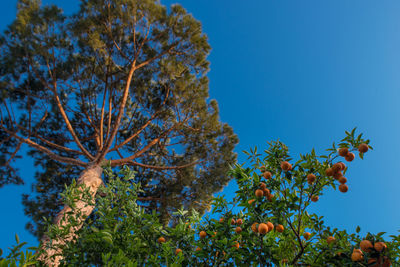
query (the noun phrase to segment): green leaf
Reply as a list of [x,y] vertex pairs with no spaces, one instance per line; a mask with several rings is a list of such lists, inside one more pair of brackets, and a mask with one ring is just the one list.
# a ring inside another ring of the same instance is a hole
[[103,236],[102,239],[108,243],[112,245],[113,243],[113,241],[111,237],[107,236]]
[[356,231],[356,233],[359,233],[361,229],[360,230],[360,226],[357,226]]
[[20,240],[18,235],[16,233],[15,235],[15,239],[17,244],[19,244]]

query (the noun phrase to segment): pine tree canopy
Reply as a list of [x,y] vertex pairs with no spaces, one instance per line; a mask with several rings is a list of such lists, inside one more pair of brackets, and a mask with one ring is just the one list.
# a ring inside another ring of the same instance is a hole
[[236,161],[236,154],[232,151],[239,140],[229,125],[220,121],[217,101],[209,99],[209,82],[206,75],[209,70],[209,62],[207,58],[211,48],[199,22],[180,5],[162,6],[158,0],[81,0],[79,11],[75,14],[66,16],[58,6],[42,6],[39,0],[19,0],[16,19],[0,37],[0,99],[1,103],[0,142],[0,186],[24,183],[16,166],[21,159],[21,147],[28,147],[28,156],[33,157],[36,167],[35,182],[32,186],[32,195],[23,195],[25,213],[33,219],[26,227],[40,238],[43,232],[43,217],[53,217],[62,207],[62,201],[58,194],[84,169],[93,164],[109,165],[115,169],[127,164],[137,172],[135,180],[144,190],[141,196],[142,203],[161,213],[165,223],[171,220],[171,211],[183,206],[187,209],[194,208],[202,213],[208,208],[213,193],[221,191],[231,178],[226,175],[230,165]]

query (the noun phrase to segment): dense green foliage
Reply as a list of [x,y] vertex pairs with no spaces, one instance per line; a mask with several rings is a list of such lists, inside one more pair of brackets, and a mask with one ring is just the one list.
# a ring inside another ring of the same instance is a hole
[[25,213],[33,219],[27,226],[30,231],[40,237],[44,229],[43,217],[54,217],[63,205],[59,193],[76,178],[83,169],[93,162],[106,162],[110,160],[113,167],[117,172],[120,166],[129,165],[136,171],[135,182],[141,184],[143,189],[139,197],[146,200],[149,210],[157,210],[164,224],[171,220],[172,212],[181,206],[203,213],[209,205],[213,193],[221,190],[229,181],[225,173],[237,157],[233,150],[239,140],[229,125],[220,122],[217,101],[209,99],[207,73],[209,69],[208,55],[210,48],[200,23],[178,4],[167,9],[156,0],[82,0],[79,11],[75,14],[66,16],[57,6],[41,6],[39,0],[19,0],[16,19],[0,38],[0,98],[1,104],[0,141],[0,186],[12,183],[23,183],[14,165],[17,161],[21,145],[29,145],[29,156],[33,157],[37,168],[31,195],[24,195]]
[[[201,220],[198,213],[179,210],[175,213],[177,224],[171,227],[161,224],[156,213],[149,214],[136,200],[142,190],[140,184],[136,184],[134,177],[135,173],[128,168],[124,168],[117,174],[108,168],[104,171],[110,182],[99,193],[94,218],[88,219],[75,240],[64,249],[64,265],[97,266],[316,266],[392,266],[398,266],[400,262],[400,236],[390,236],[391,240],[385,240],[384,233],[360,235],[360,227],[351,235],[338,226],[334,228],[327,226],[322,217],[308,212],[310,205],[319,205],[310,200],[313,195],[323,196],[323,192],[337,185],[337,179],[326,175],[326,170],[338,161],[336,145],[329,149],[329,155],[316,156],[314,150],[308,154],[301,155],[290,170],[284,171],[281,166],[282,161],[291,161],[288,149],[282,142],[270,142],[264,154],[258,154],[257,148],[245,153],[249,155],[248,167],[237,164],[230,170],[230,175],[234,176],[239,186],[233,201],[228,203],[224,196],[213,198],[212,219],[208,215]],[[352,260],[353,249],[359,249],[361,240],[369,240],[373,244],[384,241],[388,248],[381,251],[371,248],[369,252],[363,251],[363,258],[360,262]],[[347,147],[351,151],[355,151],[361,143],[370,143],[360,135],[356,138],[354,129],[340,142],[339,147]],[[275,225],[275,229],[264,234],[256,233],[252,227],[253,223],[268,223]],[[254,193],[263,182],[274,197],[255,197]],[[63,195],[68,203],[73,203],[76,185],[72,185]],[[49,235],[53,237],[66,234],[52,226]],[[316,174],[316,180],[312,183],[307,182],[307,175],[311,173]],[[264,178],[265,171],[271,172],[272,178]],[[283,225],[283,231],[277,231],[277,225]],[[304,232],[310,232],[310,238],[305,238]],[[204,238],[199,237],[202,230],[206,233]],[[328,237],[334,237],[334,242],[328,242]],[[165,242],[159,242],[160,237],[164,238]],[[349,162],[347,168],[352,167]]]

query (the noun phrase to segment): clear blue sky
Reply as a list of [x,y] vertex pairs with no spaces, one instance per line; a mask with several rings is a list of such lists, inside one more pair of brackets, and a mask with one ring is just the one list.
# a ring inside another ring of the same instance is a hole
[[[374,150],[367,153],[364,161],[357,159],[351,163],[347,176],[350,190],[345,194],[330,189],[314,206],[314,210],[325,216],[328,225],[352,231],[360,224],[363,233],[385,231],[394,235],[400,228],[400,199],[399,195],[400,183],[399,171],[400,161],[400,8],[400,1],[351,0],[321,1],[317,0],[293,1],[255,0],[251,1],[233,0],[180,0],[161,2],[168,5],[179,2],[203,23],[204,30],[213,49],[211,54],[210,89],[211,98],[218,99],[222,121],[231,124],[241,140],[236,149],[241,163],[245,160],[242,150],[247,150],[251,147],[265,148],[266,141],[279,139],[288,145],[293,156],[310,151],[314,147],[319,154],[332,143],[344,137],[344,132],[356,126],[370,139]],[[14,234],[18,233],[21,239],[35,246],[36,240],[23,228],[28,219],[24,216],[21,201],[21,194],[30,190],[34,169],[29,159],[24,159],[22,174],[27,182],[25,186],[10,186],[0,189],[1,212],[0,229],[0,248],[4,249],[14,243]],[[0,31],[14,19],[16,11],[16,0],[2,1],[0,12]],[[78,8],[79,1],[43,0],[43,3],[57,3],[69,14]],[[232,182],[223,192],[231,199],[237,186]]]

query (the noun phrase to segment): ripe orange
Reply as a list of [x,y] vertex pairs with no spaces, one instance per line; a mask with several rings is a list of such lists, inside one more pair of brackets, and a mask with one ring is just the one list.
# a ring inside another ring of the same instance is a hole
[[354,160],[355,156],[354,153],[349,152],[345,157],[345,160],[350,162]]
[[351,257],[352,261],[356,262],[357,261],[362,261],[364,258],[363,252],[359,249],[354,249],[352,254]]
[[343,176],[342,176],[338,179],[339,183],[344,184],[347,182],[347,178]]
[[376,251],[380,252],[386,249],[387,247],[387,245],[383,242],[376,242],[374,245],[374,247]]
[[366,252],[370,252],[373,247],[374,247],[371,242],[372,241],[366,240],[362,240],[360,243],[360,247],[362,251]]
[[319,196],[314,195],[311,197],[311,201],[316,202],[319,200]]
[[199,247],[198,247],[194,250],[196,251],[200,251],[203,250]]
[[335,163],[332,167],[333,172],[336,173],[340,171],[342,167],[340,163]]
[[329,176],[333,176],[334,172],[333,172],[332,168],[327,168],[325,171],[326,175]]
[[261,172],[265,172],[266,170],[266,166],[261,166],[260,169]]
[[175,250],[175,254],[177,255],[182,252],[182,250],[178,248]]
[[235,225],[236,223],[235,219],[232,218],[231,223],[231,225]]
[[363,143],[358,146],[358,151],[361,153],[365,153],[367,152],[369,148],[367,144]]
[[261,181],[259,188],[262,190],[266,189],[266,184],[262,182]]
[[165,238],[163,237],[159,237],[157,241],[159,242],[157,243],[162,243],[166,242]]
[[333,236],[329,236],[327,239],[327,243],[330,244],[334,242],[335,242],[335,238]]
[[281,259],[282,263],[287,263],[289,261],[286,259],[282,259],[282,261]]
[[223,219],[222,216],[219,220],[219,223],[223,223]]
[[236,222],[236,224],[240,226],[241,225],[243,224],[243,220],[241,219],[237,219]]
[[270,203],[273,199],[274,198],[274,194],[269,194],[267,196],[269,202],[270,200]]
[[292,165],[288,162],[287,161],[283,161],[281,164],[281,166],[282,170],[286,171],[290,171],[292,169]]
[[267,233],[269,229],[267,224],[263,223],[260,223],[258,227],[258,232],[261,234],[265,234]]
[[339,191],[343,193],[346,193],[348,190],[348,186],[345,184],[341,184],[339,187]]
[[307,240],[310,238],[311,234],[312,233],[306,232],[303,234],[303,237]]
[[263,190],[259,189],[258,188],[255,192],[255,196],[259,198],[263,196],[264,194]]
[[249,203],[250,205],[256,201],[255,199],[252,199],[248,201],[248,205]]
[[201,231],[199,234],[200,238],[203,239],[207,236],[207,233],[205,231]]
[[279,224],[277,226],[276,224],[275,230],[280,233],[281,233],[285,230],[284,229],[283,225]]
[[270,194],[270,190],[266,188],[262,190],[264,191],[263,192],[264,196],[268,196]]
[[346,166],[343,162],[339,162],[339,164],[340,164],[342,168],[341,169],[343,172],[346,168]]
[[234,245],[233,246],[237,248],[235,249],[239,249],[240,245],[239,242],[235,241]]
[[268,228],[268,232],[272,231],[274,229],[274,225],[270,222],[268,220],[267,224]]
[[263,176],[265,179],[269,179],[273,177],[272,176],[271,172],[267,171],[266,170],[263,174]]
[[240,232],[241,234],[242,228],[238,226],[237,228],[236,226],[235,232],[239,234]]
[[348,148],[343,147],[345,148],[340,148],[338,152],[339,155],[343,157],[345,157],[348,153],[348,151],[349,153]]
[[258,222],[257,224],[256,222],[252,224],[251,228],[254,233],[257,233],[258,231]]
[[334,175],[334,179],[338,180],[339,178],[343,176],[342,172],[340,171],[336,172]]
[[316,178],[317,177],[313,174],[308,174],[307,176],[307,180],[309,184],[313,184],[315,182]]

